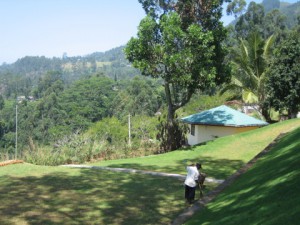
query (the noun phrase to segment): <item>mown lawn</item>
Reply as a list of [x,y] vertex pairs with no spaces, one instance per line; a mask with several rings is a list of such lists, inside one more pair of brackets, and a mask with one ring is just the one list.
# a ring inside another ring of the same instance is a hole
[[151,170],[165,172],[182,174],[184,175],[186,171],[185,168],[186,164],[192,162],[202,162],[204,172],[208,174],[209,177],[213,177],[217,179],[225,179],[236,171],[249,161],[266,147],[281,133],[287,132],[300,126],[300,119],[293,119],[258,129],[252,131],[217,139],[204,145],[176,151],[164,154],[139,158],[116,160],[105,161],[94,163],[91,165],[116,167],[131,168],[145,170]]
[[237,180],[223,192],[202,211],[198,213],[195,217],[186,223],[186,225],[197,225],[220,224],[233,225],[237,224],[242,225],[256,224],[271,225],[280,225],[284,224],[293,225],[298,225],[300,220],[300,142],[300,127],[280,140],[276,146],[267,154],[262,158],[247,172]]
[[167,224],[171,222],[174,217],[184,209],[183,192],[182,182],[172,178],[165,178],[153,176],[148,176],[140,174],[131,174],[89,169],[74,169],[58,167],[45,167],[22,164],[0,167],[0,225],[15,224],[19,225],[26,224],[65,224],[73,224],[77,225],[88,224],[126,224],[130,225],[135,224]]
[[[28,164],[18,164],[0,167],[0,224],[62,224],[123,224],[168,224],[185,209],[183,191],[184,193],[183,181],[172,178],[160,177],[135,173],[126,173],[87,169],[76,169],[61,167],[36,166]],[[185,166],[187,162],[200,161],[204,164],[204,170],[211,178],[224,179],[230,175],[251,159],[271,142],[278,134],[300,126],[300,119],[280,123],[246,133],[219,139],[201,146],[160,155],[140,158],[109,161],[94,163],[94,165],[131,168],[185,174]],[[232,200],[241,203],[248,198],[242,194],[248,194],[248,188],[231,193],[237,196],[238,200]],[[217,210],[220,210],[231,203],[232,199],[226,199],[217,204]],[[261,181],[259,177],[250,176],[252,182]],[[215,186],[208,185],[207,192]],[[267,190],[261,187],[258,191]]]

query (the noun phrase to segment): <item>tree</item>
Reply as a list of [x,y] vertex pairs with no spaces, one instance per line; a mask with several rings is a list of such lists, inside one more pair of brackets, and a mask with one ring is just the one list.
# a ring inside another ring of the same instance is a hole
[[275,9],[270,12],[264,17],[263,24],[263,37],[266,38],[272,36],[270,35],[275,35],[275,41],[277,45],[282,40],[286,38],[287,34],[287,23],[286,16],[279,11],[280,10]]
[[[129,114],[134,115],[145,115],[152,116],[161,108],[164,98],[163,94],[163,90],[161,82],[156,82],[152,79],[147,79],[140,76],[135,76],[132,80],[128,81],[121,81],[118,87],[117,95],[114,99],[112,103],[111,114],[118,117],[119,119],[124,118]],[[121,88],[125,85],[125,87]]]
[[246,13],[239,18],[235,26],[235,29],[237,33],[237,37],[245,39],[252,33],[257,32],[259,32],[261,35],[263,31],[262,25],[264,20],[265,13],[264,8],[261,4],[256,4],[255,2],[251,2],[248,7]]
[[233,69],[232,80],[230,84],[225,87],[222,91],[223,93],[230,89],[242,91],[242,98],[245,103],[252,103],[259,104],[259,110],[266,120],[270,122],[270,118],[267,106],[264,104],[266,97],[265,88],[266,74],[271,51],[271,47],[274,40],[274,36],[269,37],[267,40],[263,40],[257,32],[251,34],[247,40],[240,39],[240,43],[238,48],[233,49],[231,53],[231,57]]
[[[194,92],[198,89],[204,90],[208,87],[212,86],[218,79],[221,80],[222,75],[216,72],[222,71],[217,69],[215,62],[219,60],[215,51],[220,46],[220,42],[216,47],[213,32],[200,26],[196,23],[189,23],[174,12],[167,12],[158,19],[149,15],[141,21],[138,30],[137,38],[131,38],[125,49],[125,54],[134,67],[140,69],[143,75],[157,78],[159,77],[163,79],[166,98],[168,108],[167,125],[167,136],[165,150],[173,150],[178,148],[181,144],[179,139],[176,135],[178,132],[178,127],[175,122],[175,114],[176,110],[185,105],[190,99]],[[218,33],[218,30],[213,31]]]
[[2,110],[4,108],[5,102],[3,97],[0,93],[0,110]]
[[234,15],[236,19],[239,15],[241,15],[245,9],[246,5],[246,1],[244,0],[232,0],[228,5],[226,11],[228,16],[229,15]]
[[[275,1],[271,0],[272,1],[266,1],[262,4],[257,4],[253,2],[250,3],[246,13],[239,17],[235,26],[236,37],[246,39],[251,33],[258,32],[265,40],[272,35],[275,35],[276,43],[285,38],[285,35],[288,24],[287,22],[287,18],[278,8],[279,1]],[[269,7],[269,9],[265,11],[265,7]]]
[[100,74],[101,75],[95,75],[88,78],[82,79],[72,84],[69,89],[63,92],[60,97],[60,103],[68,115],[70,119],[70,127],[75,130],[80,129],[85,129],[92,123],[100,120],[108,116],[111,104],[116,93],[113,89],[114,84],[113,80]]
[[265,12],[267,12],[271,11],[275,9],[279,9],[280,7],[280,0],[263,0],[262,5],[264,6]]
[[295,30],[289,36],[286,40],[282,42],[275,52],[275,56],[270,66],[268,79],[266,83],[267,92],[268,96],[268,103],[277,110],[281,112],[287,111],[289,118],[296,118],[297,113],[300,109],[300,47],[300,40],[299,31]]
[[48,95],[54,92],[57,94],[63,91],[64,87],[62,76],[61,72],[55,71],[48,71],[45,75],[39,78],[37,89],[34,92],[35,97],[40,98]]

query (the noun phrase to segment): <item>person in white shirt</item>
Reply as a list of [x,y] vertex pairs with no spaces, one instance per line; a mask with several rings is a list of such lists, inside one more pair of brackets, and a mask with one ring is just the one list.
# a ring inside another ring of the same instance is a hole
[[184,183],[185,185],[185,198],[188,204],[192,204],[195,198],[195,192],[199,175],[199,169],[201,168],[201,164],[199,163],[195,164],[193,164],[189,166],[187,166],[187,175]]

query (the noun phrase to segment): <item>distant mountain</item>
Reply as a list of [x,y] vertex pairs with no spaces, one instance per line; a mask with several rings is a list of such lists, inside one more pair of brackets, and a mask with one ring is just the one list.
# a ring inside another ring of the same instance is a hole
[[123,52],[124,46],[121,46],[105,52],[95,52],[88,55],[84,56],[69,57],[65,56],[62,58],[53,57],[55,58],[47,58],[44,56],[39,57],[37,56],[26,56],[18,60],[14,63],[10,64],[2,64],[0,67],[0,76],[4,74],[10,74],[19,75],[23,77],[29,77],[34,79],[44,74],[49,71],[57,71],[62,73],[64,77],[68,80],[73,80],[79,78],[79,77],[101,72],[110,77],[115,78],[123,79],[123,78],[135,76],[138,72],[129,65],[131,64],[127,61]]
[[[267,13],[275,9],[277,9],[283,14],[287,17],[287,24],[290,28],[296,25],[297,23],[297,18],[300,14],[300,2],[292,3],[276,0],[263,0],[263,2],[261,3],[264,7],[265,9],[265,13]],[[238,20],[238,18],[234,20],[228,25],[235,25]]]
[[2,64],[0,67],[0,95],[3,94],[10,97],[18,85],[19,95],[26,95],[32,87],[36,86],[41,76],[45,75],[48,71],[53,71],[61,73],[63,79],[66,85],[70,84],[75,81],[81,78],[91,76],[89,75],[100,73],[115,80],[120,80],[130,78],[140,74],[138,70],[132,67],[128,61],[127,61],[123,52],[124,46],[121,46],[105,52],[95,52],[85,56],[67,57],[65,54],[63,58],[47,58],[44,56],[39,57],[35,56],[26,56],[11,64]]
[[281,3],[280,7],[280,11],[286,16],[287,16],[287,20],[289,27],[292,27],[296,25],[298,21],[298,16],[300,19],[300,2],[296,2],[298,3],[291,4],[285,3]]

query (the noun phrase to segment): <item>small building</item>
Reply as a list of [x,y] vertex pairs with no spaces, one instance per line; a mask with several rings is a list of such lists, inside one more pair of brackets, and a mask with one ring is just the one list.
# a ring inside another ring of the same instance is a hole
[[188,145],[194,145],[216,139],[216,138],[234,134],[256,129],[260,127],[268,125],[268,123],[250,116],[224,105],[205,111],[182,118],[182,122],[189,124],[190,131],[188,135]]

